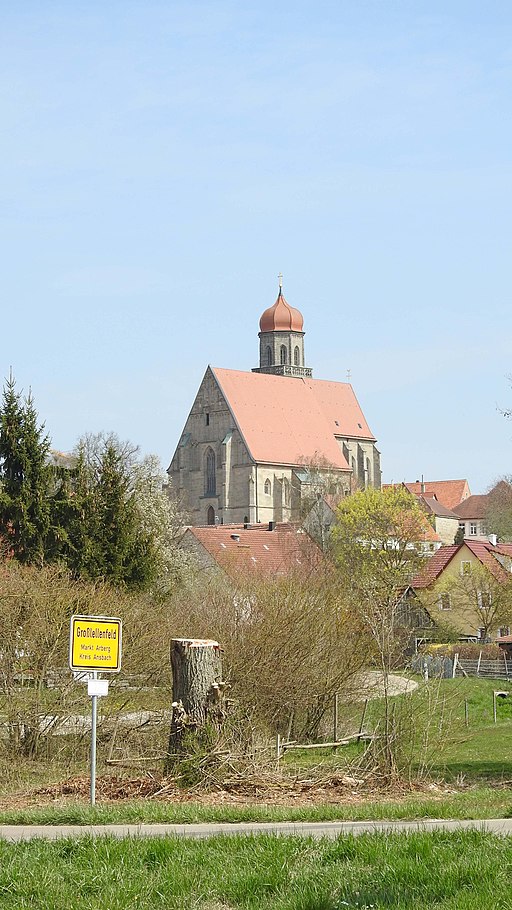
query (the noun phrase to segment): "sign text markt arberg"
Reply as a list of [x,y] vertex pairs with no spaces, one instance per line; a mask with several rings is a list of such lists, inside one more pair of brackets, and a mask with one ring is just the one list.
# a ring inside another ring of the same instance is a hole
[[122,625],[120,619],[111,617],[83,616],[73,616],[71,620],[70,633],[70,669],[75,670],[87,670],[116,672],[120,669]]

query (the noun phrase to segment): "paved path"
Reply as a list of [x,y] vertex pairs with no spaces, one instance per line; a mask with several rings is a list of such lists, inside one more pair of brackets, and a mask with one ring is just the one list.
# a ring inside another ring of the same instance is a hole
[[217,835],[236,835],[269,834],[335,838],[341,835],[372,833],[427,832],[438,830],[453,831],[475,829],[502,836],[512,836],[512,819],[489,819],[485,820],[442,820],[308,823],[304,822],[213,824],[175,824],[75,825],[46,826],[32,825],[20,826],[0,825],[0,840],[19,841],[38,838],[53,840],[68,837],[90,836],[95,837],[106,835],[119,838],[130,837],[174,837],[205,838]]

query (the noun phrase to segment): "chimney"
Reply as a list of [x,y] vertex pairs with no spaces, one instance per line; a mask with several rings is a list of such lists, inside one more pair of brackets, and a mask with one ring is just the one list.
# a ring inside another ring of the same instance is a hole
[[421,493],[424,494],[425,492],[425,485],[424,480],[424,476],[422,473],[421,478]]
[[498,545],[497,544],[497,535],[495,534],[489,534],[488,537],[490,543],[494,546]]

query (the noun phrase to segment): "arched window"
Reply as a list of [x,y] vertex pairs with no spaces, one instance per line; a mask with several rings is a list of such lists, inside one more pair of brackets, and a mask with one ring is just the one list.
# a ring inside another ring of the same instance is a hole
[[205,464],[206,469],[205,476],[205,492],[207,496],[216,496],[216,461],[215,454],[212,448],[207,448]]
[[264,488],[264,492],[267,496],[271,494],[271,483],[268,477],[265,481]]
[[272,354],[272,350],[270,346],[267,346],[266,351],[266,357],[267,365],[271,367],[273,360]]
[[300,363],[300,351],[298,346],[295,346],[294,351],[294,365],[299,367]]
[[281,345],[280,350],[280,363],[282,364],[286,364],[287,362],[287,350],[285,345]]
[[371,464],[369,459],[367,457],[366,462],[366,483],[368,487],[372,484],[371,469]]
[[210,506],[207,511],[207,524],[210,525],[214,525],[215,523],[215,514],[214,507]]

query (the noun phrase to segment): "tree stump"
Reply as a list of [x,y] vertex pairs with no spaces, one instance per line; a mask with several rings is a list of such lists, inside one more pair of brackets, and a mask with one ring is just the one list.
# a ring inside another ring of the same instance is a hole
[[167,768],[184,752],[184,739],[186,734],[193,733],[200,739],[208,727],[213,727],[220,731],[224,717],[224,694],[225,684],[222,680],[222,667],[221,648],[218,642],[212,640],[194,639],[171,639],[170,654],[173,679],[173,701],[168,753]]

